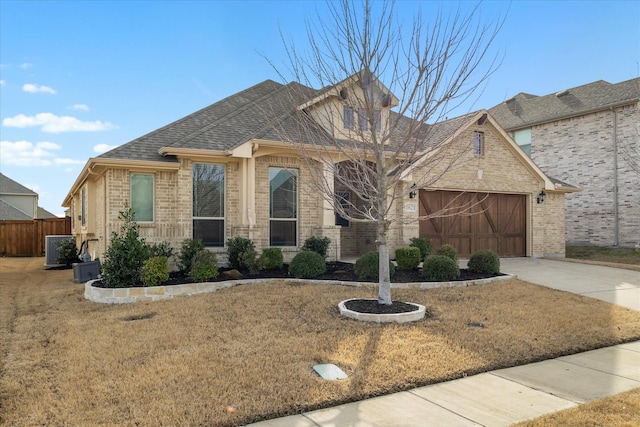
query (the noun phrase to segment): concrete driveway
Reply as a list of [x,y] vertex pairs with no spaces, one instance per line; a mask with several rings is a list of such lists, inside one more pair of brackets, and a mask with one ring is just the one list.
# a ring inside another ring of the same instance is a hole
[[522,280],[556,289],[570,292],[599,299],[635,310],[640,311],[640,272],[603,266],[546,259],[528,258],[501,258],[501,271],[513,274]]

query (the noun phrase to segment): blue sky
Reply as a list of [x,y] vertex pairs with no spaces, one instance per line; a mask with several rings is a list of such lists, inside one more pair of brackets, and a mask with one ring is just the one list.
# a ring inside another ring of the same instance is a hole
[[[280,31],[294,40],[299,50],[306,50],[305,19],[325,10],[324,2],[281,1],[137,1],[0,1],[0,172],[39,193],[41,206],[57,215],[63,215],[62,201],[87,160],[112,147],[123,144],[266,79],[282,81],[264,57],[285,69],[286,59]],[[578,2],[544,1],[484,2],[481,12],[489,18],[506,13],[506,21],[492,49],[505,56],[501,66],[491,78],[476,105],[465,105],[458,113],[480,108],[489,108],[521,92],[543,95],[599,80],[615,83],[640,76],[640,1],[582,1]],[[454,2],[398,1],[395,12],[408,22],[420,6],[426,15],[441,6],[445,12],[456,7]],[[472,3],[462,3],[464,9]]]

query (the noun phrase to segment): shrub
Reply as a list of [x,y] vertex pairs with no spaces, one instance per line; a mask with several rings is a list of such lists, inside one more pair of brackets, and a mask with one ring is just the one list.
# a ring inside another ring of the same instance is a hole
[[420,252],[420,257],[421,261],[431,254],[431,246],[430,239],[428,238],[415,237],[410,239],[410,247],[415,247],[419,248]]
[[102,264],[102,276],[104,285],[109,288],[134,286],[136,283],[140,282],[143,264],[148,257],[148,247],[143,238],[140,238],[137,224],[133,219],[133,210],[125,205],[125,210],[119,212],[119,218],[123,223],[119,232],[113,232],[110,243],[105,253],[105,260]]
[[181,246],[181,251],[179,257],[179,268],[184,271],[189,272],[191,269],[192,262],[195,256],[200,252],[205,250],[203,242],[199,239],[184,239]]
[[450,257],[443,255],[434,255],[426,258],[423,265],[422,275],[427,279],[434,281],[448,281],[456,279],[461,275],[456,261],[452,260]]
[[248,267],[243,264],[241,257],[243,253],[249,249],[255,250],[255,246],[252,240],[237,236],[227,240],[227,247],[228,259],[230,264],[232,268],[238,269]]
[[168,258],[165,256],[154,256],[144,261],[143,266],[143,270],[141,279],[144,286],[156,286],[163,282],[168,280],[169,276],[169,269]]
[[58,255],[56,262],[63,265],[70,266],[71,264],[81,262],[80,258],[78,256],[78,251],[75,238],[72,237],[61,240],[57,247]]
[[445,244],[438,249],[436,254],[439,255],[445,256],[451,259],[455,262],[457,263],[457,251],[452,245],[446,244]]
[[467,264],[468,269],[473,272],[495,274],[499,273],[500,267],[500,260],[497,254],[489,250],[481,250],[472,254]]
[[262,260],[254,249],[250,248],[240,254],[240,263],[246,267],[249,270],[250,274],[255,275],[259,273],[262,268]]
[[173,249],[169,242],[164,241],[159,243],[154,244],[150,244],[148,248],[148,254],[149,258],[154,257],[160,257],[164,256],[168,260],[174,256]]
[[403,270],[411,270],[417,268],[421,260],[420,254],[420,249],[416,247],[402,247],[395,250],[396,261],[398,265],[398,269]]
[[195,254],[191,261],[191,267],[188,274],[191,279],[197,282],[203,282],[211,278],[217,277],[219,273],[217,263],[217,258],[215,254],[204,249]]
[[[368,279],[379,278],[379,252],[375,251],[372,251],[365,254],[359,258],[356,262],[354,266],[354,271],[358,278],[363,279]],[[393,276],[395,272],[395,266],[389,260],[389,266],[390,276]]]
[[263,268],[268,270],[277,269],[281,269],[283,266],[283,255],[280,247],[272,247],[263,249],[261,256],[261,263]]
[[289,266],[289,274],[290,274],[297,278],[311,279],[318,276],[326,271],[326,263],[324,258],[319,253],[312,251],[302,251],[295,255]]
[[326,260],[328,247],[330,243],[330,239],[327,237],[320,237],[312,236],[305,240],[305,242],[302,248],[303,251],[312,251],[317,253],[321,255]]

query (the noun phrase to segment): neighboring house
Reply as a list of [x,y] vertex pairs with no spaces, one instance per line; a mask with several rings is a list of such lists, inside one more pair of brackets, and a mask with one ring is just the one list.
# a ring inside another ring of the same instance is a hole
[[581,188],[583,192],[566,195],[566,239],[568,244],[581,245],[620,246],[633,246],[640,242],[640,160],[636,158],[640,152],[639,138],[640,128],[640,77],[615,84],[599,81],[543,96],[521,93],[488,111],[544,171],[557,178],[571,183]]
[[[330,237],[329,259],[353,258],[375,249],[375,228],[369,223],[349,222],[334,214],[330,204],[307,187],[311,171],[295,146],[283,138],[274,123],[295,128],[294,113],[300,109],[319,122],[315,134],[327,133],[348,138],[358,119],[343,94],[346,89],[356,94],[361,84],[356,75],[333,87],[318,91],[295,83],[286,85],[265,81],[94,158],[90,158],[66,196],[63,205],[71,210],[72,231],[79,241],[95,238],[97,256],[103,256],[112,233],[120,228],[119,213],[128,205],[133,207],[141,236],[150,242],[169,241],[177,250],[185,238],[201,238],[208,248],[224,257],[226,240],[234,235],[253,239],[258,250],[272,246],[281,247],[288,261],[311,235]],[[412,189],[412,175],[405,176],[400,191],[406,196],[396,203],[395,214],[413,218],[474,200],[476,215],[463,215],[392,225],[388,241],[392,255],[396,247],[408,245],[412,237],[423,236],[432,238],[436,246],[446,243],[454,244],[462,257],[480,249],[491,249],[504,256],[564,256],[564,193],[578,190],[547,177],[485,110],[431,126],[422,124],[430,135],[424,146],[458,147],[457,155],[465,164],[443,175],[434,188]],[[380,103],[381,132],[385,132],[386,122],[397,99],[387,94]],[[415,176],[433,165],[428,154],[415,163]],[[293,91],[299,98],[295,104],[289,101]],[[325,120],[328,111],[335,112],[332,120]],[[536,201],[543,191],[546,197],[543,203]],[[313,131],[305,137],[314,138]]]
[[56,218],[56,216],[38,206],[38,194],[13,180],[0,173],[0,220],[26,220],[50,218]]

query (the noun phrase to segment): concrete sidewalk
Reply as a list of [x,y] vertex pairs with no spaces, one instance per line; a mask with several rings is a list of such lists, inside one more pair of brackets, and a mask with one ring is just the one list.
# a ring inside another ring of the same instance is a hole
[[[257,427],[328,427],[351,426],[356,427],[381,426],[506,426],[640,387],[640,341],[628,343],[526,365],[489,372],[407,391],[258,423],[251,425]],[[516,275],[523,280],[608,301],[640,311],[640,272],[550,260],[519,258],[501,260],[501,270]]]
[[640,341],[629,343],[531,364],[480,374],[456,380],[301,414],[252,424],[256,427],[275,427],[404,426],[506,426],[636,388],[640,386]]

